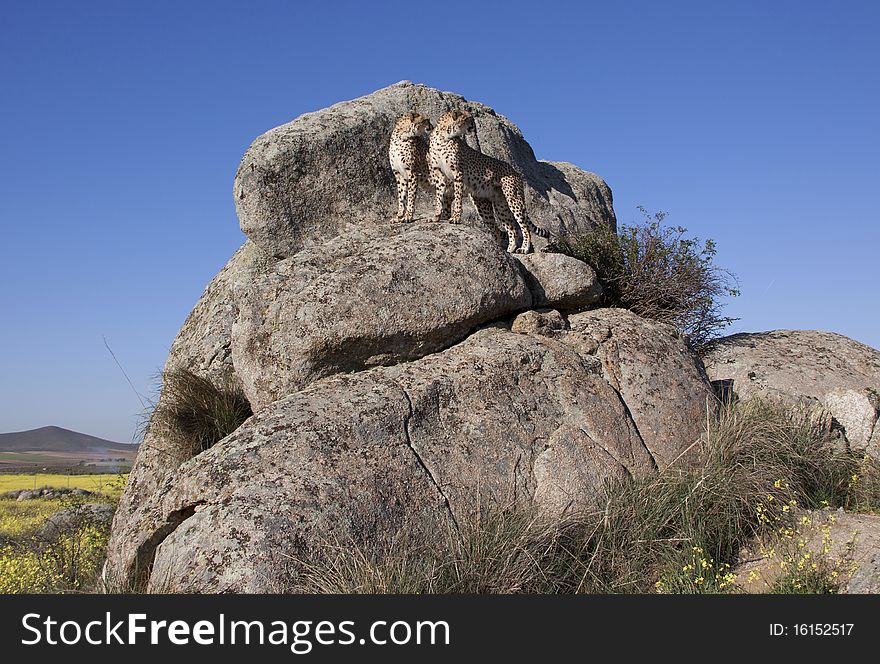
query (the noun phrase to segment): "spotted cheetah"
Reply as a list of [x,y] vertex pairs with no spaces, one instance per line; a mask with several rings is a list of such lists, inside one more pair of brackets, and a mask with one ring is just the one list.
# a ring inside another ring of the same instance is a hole
[[429,178],[427,157],[428,149],[427,134],[433,128],[430,120],[423,115],[413,111],[402,116],[397,120],[391,135],[389,150],[389,158],[397,186],[398,209],[395,221],[411,222],[413,219],[415,202],[418,185],[422,185],[425,191],[434,188]]
[[[512,253],[529,253],[533,251],[531,232],[547,238],[548,232],[535,226],[527,217],[525,206],[524,185],[521,177],[511,165],[472,148],[465,141],[465,135],[476,135],[475,121],[471,114],[462,110],[452,110],[442,115],[430,136],[428,157],[431,179],[435,187],[435,221],[439,221],[444,211],[443,206],[450,183],[454,192],[449,221],[460,224],[462,212],[462,198],[465,193],[470,194],[480,216],[487,221],[497,220],[508,235],[508,251]],[[522,243],[519,248],[514,220],[519,227],[522,237]]]

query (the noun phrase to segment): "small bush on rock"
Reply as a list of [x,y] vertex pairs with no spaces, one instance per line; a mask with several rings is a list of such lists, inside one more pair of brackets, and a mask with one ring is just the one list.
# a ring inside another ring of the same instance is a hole
[[187,369],[176,369],[164,372],[162,397],[152,414],[148,428],[158,427],[163,430],[172,432],[177,440],[190,449],[183,450],[190,457],[208,449],[235,430],[252,415],[250,404],[239,387],[230,381],[217,384]]
[[716,251],[714,241],[686,237],[686,228],[664,226],[665,213],[659,212],[652,215],[640,207],[645,219],[643,223],[622,227],[618,234],[606,226],[600,226],[586,233],[561,237],[548,246],[548,251],[563,253],[588,263],[594,268],[603,287],[606,306],[626,308],[643,317],[671,324],[688,337],[695,347],[700,347],[713,338],[735,319],[722,315],[723,297],[738,295],[733,275],[712,264]]

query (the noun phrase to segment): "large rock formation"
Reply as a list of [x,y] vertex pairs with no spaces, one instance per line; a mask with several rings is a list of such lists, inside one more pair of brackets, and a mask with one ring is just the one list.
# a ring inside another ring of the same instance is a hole
[[461,225],[417,223],[380,226],[381,233],[356,227],[325,243],[307,248],[248,280],[238,280],[235,292],[238,314],[231,331],[232,361],[254,409],[258,409],[323,377],[339,373],[412,360],[451,346],[471,333],[478,325],[503,318],[533,306],[586,307],[598,301],[602,291],[590,266],[560,254],[534,254],[520,264],[483,232]]
[[[179,432],[162,420],[151,423],[114,520],[106,570],[108,583],[125,589],[143,581],[156,590],[168,583],[188,590],[263,590],[287,551],[306,552],[337,523],[350,534],[372,520],[374,529],[389,529],[402,518],[453,519],[473,508],[467,497],[483,491],[558,508],[587,501],[605,478],[652,471],[658,465],[629,413],[636,412],[608,383],[585,341],[576,349],[550,337],[569,323],[556,311],[556,328],[530,335],[509,333],[510,321],[519,313],[548,306],[570,314],[597,304],[602,292],[592,268],[570,257],[545,254],[516,259],[502,249],[497,228],[485,228],[471,210],[465,224],[389,224],[396,203],[386,153],[390,127],[400,114],[417,108],[435,118],[450,108],[463,107],[475,113],[482,150],[513,163],[524,174],[531,220],[555,232],[582,230],[600,224],[615,226],[610,190],[600,178],[569,165],[538,162],[516,126],[487,107],[423,86],[401,83],[363,98],[303,116],[256,139],[243,159],[233,186],[242,228],[249,239],[208,287],[173,343],[164,372],[184,369],[217,383],[241,385],[257,415],[212,449],[197,455]],[[692,371],[695,395],[705,390],[704,380]],[[673,406],[702,413],[704,402]],[[664,330],[660,333],[680,353],[684,347]],[[418,202],[424,215],[432,201],[423,194]],[[163,389],[160,408],[172,397]]]
[[[554,511],[587,506],[607,478],[648,474],[691,445],[710,389],[684,345],[665,325],[643,322],[627,312],[603,310],[591,314],[596,321],[604,319],[626,348],[640,345],[640,335],[649,334],[654,362],[649,375],[655,389],[670,397],[651,406],[659,411],[655,421],[647,419],[649,445],[630,413],[640,413],[642,406],[606,381],[600,349],[574,315],[570,330],[548,335],[515,334],[500,325],[481,330],[451,348],[414,361],[327,378],[268,405],[230,436],[166,476],[151,496],[115,524],[107,574],[125,586],[148,570],[148,588],[158,590],[259,592],[280,588],[291,570],[328,536],[368,539],[410,520],[458,523],[485,501],[539,505]],[[674,431],[667,431],[663,446],[656,444],[655,422],[688,422],[673,445]],[[681,384],[690,383],[683,397]]]
[[[488,107],[454,94],[403,81],[372,94],[302,116],[257,138],[245,154],[235,177],[234,194],[242,231],[266,253],[286,258],[308,244],[332,238],[350,225],[371,226],[388,222],[396,209],[393,179],[387,156],[390,132],[398,116],[415,109],[435,120],[447,110],[460,107],[474,113],[482,151],[513,164],[524,175],[529,216],[536,225],[555,233],[583,230],[599,224],[616,225],[610,190],[601,178],[569,164],[538,161],[517,127]],[[432,204],[430,196],[419,194],[417,217],[427,217]],[[476,224],[480,221],[468,202],[464,221]]]
[[236,299],[240,312],[232,330],[232,357],[254,409],[258,409],[325,376],[411,360],[441,350],[464,338],[478,325],[528,308],[533,300],[516,261],[484,233],[460,225],[416,224],[390,224],[380,236],[365,229],[353,229],[330,241],[303,251],[276,264],[271,271],[237,287]]
[[828,410],[841,428],[851,449],[880,458],[880,352],[841,335],[820,331],[777,330],[769,332],[732,335],[715,342],[704,358],[705,366],[711,381],[721,381],[740,398],[758,395],[780,398],[792,402],[807,402]]
[[[702,364],[672,328],[618,309],[593,309],[602,294],[593,269],[573,258],[554,254],[511,256],[498,243],[495,231],[478,224],[388,223],[396,206],[385,152],[389,130],[396,116],[415,108],[435,118],[448,108],[465,107],[476,115],[482,149],[516,164],[526,178],[529,210],[535,223],[556,232],[615,223],[610,191],[600,178],[569,165],[538,162],[516,127],[484,106],[422,86],[402,83],[368,96],[301,117],[258,138],[245,155],[235,181],[236,203],[247,241],[211,283],[174,340],[165,370],[184,369],[215,382],[240,385],[256,414],[208,450],[197,454],[174,429],[152,421],[114,519],[104,577],[110,588],[200,592],[283,590],[304,562],[335,538],[370,544],[415,521],[423,528],[455,528],[487,502],[524,505],[554,513],[591,506],[606,480],[649,474],[690,459],[715,398]],[[862,418],[858,398],[871,399],[879,364],[869,350],[840,342],[826,350],[810,396],[832,408],[851,436],[870,446],[877,419]],[[747,362],[735,337],[709,355],[713,376],[778,385],[769,377],[785,371],[769,356],[750,357],[744,376],[730,371]],[[798,354],[817,350],[808,343]],[[160,406],[172,397],[163,390]]]

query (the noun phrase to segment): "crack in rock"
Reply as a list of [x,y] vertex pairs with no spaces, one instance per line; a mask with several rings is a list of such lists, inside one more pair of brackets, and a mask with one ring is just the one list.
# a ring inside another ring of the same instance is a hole
[[[613,332],[610,327],[602,339],[597,339],[591,335],[597,346],[596,350],[586,356],[599,360],[602,369],[601,374],[604,380],[617,396],[622,407],[632,426],[638,441],[647,452],[654,470],[658,469],[659,465],[653,451],[646,443],[640,431],[634,416],[621,392],[619,379],[615,374],[612,363],[607,361],[599,354],[607,341],[613,340]],[[577,346],[566,341],[566,335],[559,335],[558,340],[574,350],[576,354],[584,357]],[[619,360],[619,347],[615,341],[615,353]],[[579,334],[574,331],[568,334]]]
[[141,593],[146,588],[151,576],[154,561],[159,546],[188,519],[195,514],[197,508],[208,501],[198,501],[194,503],[172,511],[166,518],[164,524],[155,530],[151,536],[138,547],[128,578],[129,585]]
[[412,442],[409,424],[414,414],[414,407],[411,398],[406,389],[397,384],[397,388],[400,390],[407,402],[408,408],[408,412],[404,419],[404,432],[407,444],[413,453],[418,463],[428,476],[442,498],[445,506],[452,520],[457,532],[461,531],[454,512],[451,507],[450,501],[430,469],[414,446]]

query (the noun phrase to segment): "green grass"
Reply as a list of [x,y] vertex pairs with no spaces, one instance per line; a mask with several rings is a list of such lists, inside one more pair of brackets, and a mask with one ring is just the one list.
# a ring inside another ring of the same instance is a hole
[[45,463],[50,464],[59,462],[58,455],[52,455],[33,453],[0,452],[0,461],[20,463]]

